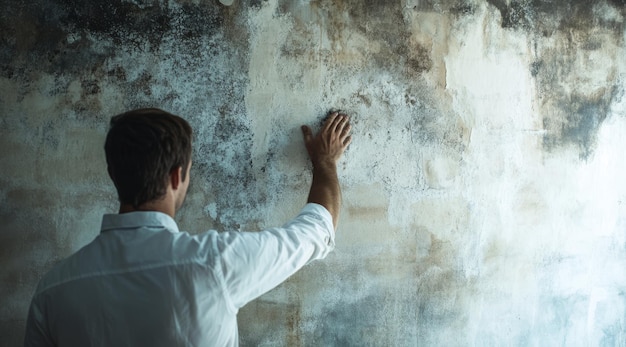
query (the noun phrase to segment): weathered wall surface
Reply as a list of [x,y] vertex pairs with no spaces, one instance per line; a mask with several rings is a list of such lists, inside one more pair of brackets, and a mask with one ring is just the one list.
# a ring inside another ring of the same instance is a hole
[[625,4],[623,0],[582,1],[496,0],[366,0],[237,0],[228,8],[216,1],[182,0],[141,2],[130,0],[76,2],[63,0],[22,2],[2,1],[0,18],[0,341],[7,345],[20,345],[27,307],[38,278],[53,264],[91,240],[97,234],[102,214],[116,210],[115,194],[106,174],[102,146],[109,116],[129,109],[155,105],[189,119],[197,133],[190,193],[178,219],[182,229],[197,232],[209,229],[253,230],[280,224],[290,218],[305,201],[310,177],[298,125],[316,124],[331,107],[344,110],[353,116],[354,139],[339,169],[345,198],[335,251],[325,261],[314,263],[271,292],[245,307],[239,315],[242,345],[335,346],[490,346],[509,345],[626,346],[626,103],[624,95],[626,77]]

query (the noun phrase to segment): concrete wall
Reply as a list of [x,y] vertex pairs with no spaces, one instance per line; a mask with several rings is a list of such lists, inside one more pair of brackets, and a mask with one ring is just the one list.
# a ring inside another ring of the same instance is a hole
[[253,230],[283,223],[296,213],[306,198],[310,175],[298,125],[316,124],[331,107],[344,110],[353,116],[354,140],[339,168],[345,198],[335,252],[325,260],[311,265],[274,290],[245,307],[239,314],[242,345],[295,346],[625,346],[626,340],[626,102],[624,96],[626,76],[625,5],[623,0],[582,1],[498,0],[266,0],[237,0],[229,8],[213,0],[134,1],[6,1],[0,5],[0,339],[7,346],[21,344],[27,307],[38,278],[56,262],[97,236],[102,214],[116,211],[115,193],[106,175],[102,146],[109,116],[134,108],[155,105],[186,117],[197,131],[190,194],[178,220],[181,227],[194,233],[209,229]]

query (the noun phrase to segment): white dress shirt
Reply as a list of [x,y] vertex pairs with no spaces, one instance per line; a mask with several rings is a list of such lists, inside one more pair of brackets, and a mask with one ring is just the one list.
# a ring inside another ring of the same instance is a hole
[[324,258],[334,247],[334,230],[331,216],[325,208],[316,204],[307,204],[297,217],[282,227],[259,232],[221,232],[211,231],[197,235],[180,232],[173,218],[159,212],[136,212],[103,216],[101,233],[90,243],[52,269],[40,282],[32,301],[27,322],[25,346],[238,346],[238,336],[236,316],[238,309],[281,283],[311,260]]

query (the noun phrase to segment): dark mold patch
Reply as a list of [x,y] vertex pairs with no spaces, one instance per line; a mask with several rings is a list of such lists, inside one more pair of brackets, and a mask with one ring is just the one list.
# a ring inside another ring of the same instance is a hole
[[[532,40],[536,54],[535,60],[529,65],[530,74],[534,77],[542,107],[543,126],[546,131],[543,143],[545,149],[552,151],[563,146],[575,145],[579,150],[580,159],[586,159],[593,153],[598,129],[610,113],[610,106],[620,92],[617,86],[621,84],[616,74],[617,65],[598,70],[593,68],[594,55],[616,56],[611,48],[623,45],[624,39],[623,34],[625,9],[622,1],[611,1],[607,2],[578,0],[565,2],[550,2],[538,0],[507,1],[503,0],[488,0],[502,15],[502,28],[527,31]],[[589,78],[600,80],[599,74],[605,74],[605,86],[588,85]],[[615,16],[615,9],[623,14]]]
[[532,20],[533,8],[527,1],[523,2],[517,1],[506,2],[503,0],[489,0],[487,1],[499,10],[502,19],[501,26],[504,28],[518,28],[520,27],[528,29]]
[[57,134],[65,126],[105,127],[111,114],[104,114],[103,109],[119,111],[149,106],[162,108],[179,114],[190,121],[195,131],[194,173],[203,178],[201,184],[214,198],[221,218],[218,229],[238,229],[234,219],[221,211],[255,211],[255,201],[250,201],[250,196],[258,196],[250,163],[251,132],[248,128],[243,97],[247,88],[248,46],[247,8],[239,6],[224,7],[216,1],[146,2],[97,0],[78,3],[67,0],[25,2],[16,0],[0,2],[0,73],[17,85],[15,102],[20,103],[30,96],[42,96],[56,101],[49,114],[6,115],[2,120],[6,127],[27,131],[34,123],[40,131],[32,136],[44,139],[46,148],[56,148],[58,144],[50,134]]
[[268,0],[249,0],[248,2],[251,7],[254,8],[258,9],[259,8],[265,3],[267,3]]
[[536,77],[539,73],[542,67],[544,61],[538,60],[531,63],[530,68],[531,75],[534,77]]
[[[224,7],[213,4],[196,5],[187,3],[174,5],[157,2],[146,6],[120,0],[107,1],[97,0],[78,4],[68,0],[56,0],[45,2],[33,2],[14,4],[4,3],[0,8],[3,14],[0,35],[0,55],[5,63],[20,64],[31,66],[36,62],[39,70],[69,73],[78,73],[97,64],[101,64],[121,47],[137,51],[149,51],[159,53],[161,44],[167,39],[176,41],[182,50],[196,53],[202,43],[215,34],[224,32],[223,27],[231,28],[232,38],[235,43],[245,43],[247,36],[235,22],[235,16]],[[7,67],[3,65],[2,70],[7,71]]]
[[457,15],[466,16],[470,16],[475,14],[476,10],[476,8],[474,4],[467,2],[468,3],[461,1],[456,4],[450,8],[450,12]]
[[141,6],[133,3],[119,0],[95,1],[82,2],[78,7],[75,1],[65,0],[57,0],[59,7],[62,12],[59,22],[75,30],[103,34],[113,39],[115,43],[127,42],[127,40],[133,40],[134,36],[141,40],[146,40],[156,46],[161,41],[163,34],[171,29],[167,8],[162,8],[160,2]]
[[[617,35],[622,35],[622,27],[623,23],[607,20],[597,15],[593,10],[595,6],[601,3],[597,1],[577,0],[562,2],[554,2],[542,0],[515,0],[511,1],[501,0],[486,0],[501,13],[501,27],[508,29],[522,29],[532,32],[550,35],[556,31],[577,30],[587,30],[593,27],[598,26],[612,30]],[[623,0],[608,0],[607,4],[617,8],[624,14],[626,10]]]
[[[391,71],[398,66],[404,66],[403,74],[418,75],[429,70],[433,67],[429,49],[410,40],[411,35],[405,23],[402,11],[401,3],[392,3],[385,1],[371,1],[365,2],[357,1],[348,7],[348,12],[353,20],[352,28],[360,31],[363,35],[380,44],[380,52],[372,54],[374,65],[382,66]],[[336,29],[330,26],[328,30]],[[335,28],[341,31],[341,26]]]
[[545,118],[543,123],[544,127],[548,132],[544,138],[544,144],[549,150],[561,145],[570,144],[576,144],[579,148],[580,158],[586,160],[593,152],[595,146],[597,133],[600,126],[606,118],[610,108],[611,104],[619,94],[619,89],[616,85],[606,91],[602,90],[595,95],[589,96],[575,94],[570,96],[570,100],[560,103],[565,118]]
[[[325,0],[311,1],[309,5],[295,4],[291,1],[282,0],[278,9],[283,13],[291,13],[296,20],[298,27],[287,40],[286,47],[281,48],[283,53],[297,59],[317,56],[316,46],[302,43],[318,42],[307,29],[310,24],[310,18],[303,19],[299,17],[302,12],[322,23],[325,28],[327,37],[331,40],[332,54],[340,54],[348,42],[350,31],[355,31],[367,38],[367,44],[359,47],[360,54],[368,60],[369,64],[389,70],[399,69],[398,74],[404,76],[408,74],[413,77],[430,70],[433,64],[429,48],[411,41],[411,33],[405,24],[402,7],[400,3],[379,0],[373,1],[348,1],[340,2]],[[305,11],[297,6],[309,6]]]
[[423,12],[437,12],[446,14],[451,13],[459,15],[472,15],[475,11],[475,3],[470,0],[420,0],[413,4],[412,10]]
[[[217,122],[212,125],[212,132],[209,128],[198,135],[199,139],[194,148],[194,169],[204,182],[210,196],[217,198],[217,217],[215,229],[220,230],[239,230],[243,221],[230,217],[233,212],[247,211],[251,214],[260,208],[255,205],[264,201],[265,196],[256,191],[255,180],[251,157],[252,134],[242,114],[228,114],[221,116],[216,114]],[[192,124],[203,121],[192,116]]]
[[[621,45],[622,40],[615,42],[615,36],[605,34],[611,30],[594,27],[593,30],[584,31],[578,30],[571,30],[561,33],[549,44],[544,43],[541,39],[537,39],[538,59],[531,64],[530,71],[536,82],[541,105],[541,112],[543,116],[543,126],[546,131],[543,141],[544,148],[551,151],[561,147],[573,145],[578,148],[580,159],[587,160],[594,151],[598,130],[610,113],[611,104],[617,100],[623,92],[617,72],[617,66],[604,66],[600,69],[586,66],[593,61],[593,54],[614,54],[607,51],[608,47]],[[590,77],[596,80],[602,79],[606,81],[604,86],[591,85],[587,82]]]
[[[16,101],[21,103],[28,94],[38,92],[40,78],[53,81],[46,83],[44,94],[62,101],[55,105],[65,113],[56,117],[57,127],[63,124],[60,120],[70,112],[72,118],[90,125],[112,115],[103,115],[103,94],[111,86],[116,86],[124,96],[113,101],[117,110],[151,106],[166,108],[180,101],[183,91],[175,90],[168,92],[170,80],[193,77],[192,83],[200,83],[211,88],[197,88],[186,92],[185,98],[189,100],[194,93],[198,95],[197,106],[207,106],[208,93],[216,93],[215,105],[229,104],[242,109],[243,81],[237,84],[237,90],[233,91],[234,80],[246,74],[247,56],[238,53],[247,49],[248,39],[245,25],[241,25],[245,12],[236,13],[216,3],[152,3],[145,5],[121,0],[109,1],[98,0],[79,4],[66,0],[55,0],[43,2],[8,1],[0,3],[0,74],[11,79],[16,85]],[[222,73],[210,68],[215,57],[231,72]],[[31,117],[41,117],[41,115],[25,115],[5,121],[14,125]],[[78,100],[72,97],[69,88],[77,80],[79,84]],[[134,60],[129,61],[118,59],[121,54],[133,56]],[[186,109],[195,109],[194,105],[186,105]]]
[[425,72],[431,69],[433,64],[431,59],[429,50],[422,46],[417,45],[410,54],[406,64],[410,71],[417,73]]

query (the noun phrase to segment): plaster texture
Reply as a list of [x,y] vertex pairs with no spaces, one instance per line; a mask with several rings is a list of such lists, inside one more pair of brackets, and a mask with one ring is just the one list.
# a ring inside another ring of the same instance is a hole
[[228,7],[217,1],[183,0],[7,1],[0,6],[0,345],[20,346],[29,301],[40,276],[59,260],[80,248],[98,234],[102,214],[117,211],[116,195],[108,179],[102,147],[110,116],[136,107],[156,106],[188,118],[196,132],[190,192],[177,220],[183,230],[254,230],[284,223],[304,204],[311,176],[298,126],[319,123],[329,109],[342,109],[352,116],[354,139],[338,169],[345,199],[334,252],[324,261],[311,264],[282,285],[242,309],[239,315],[242,346],[626,346],[626,102],[624,95],[626,77],[625,4],[623,0],[580,1],[496,0],[335,0],[236,0]]

